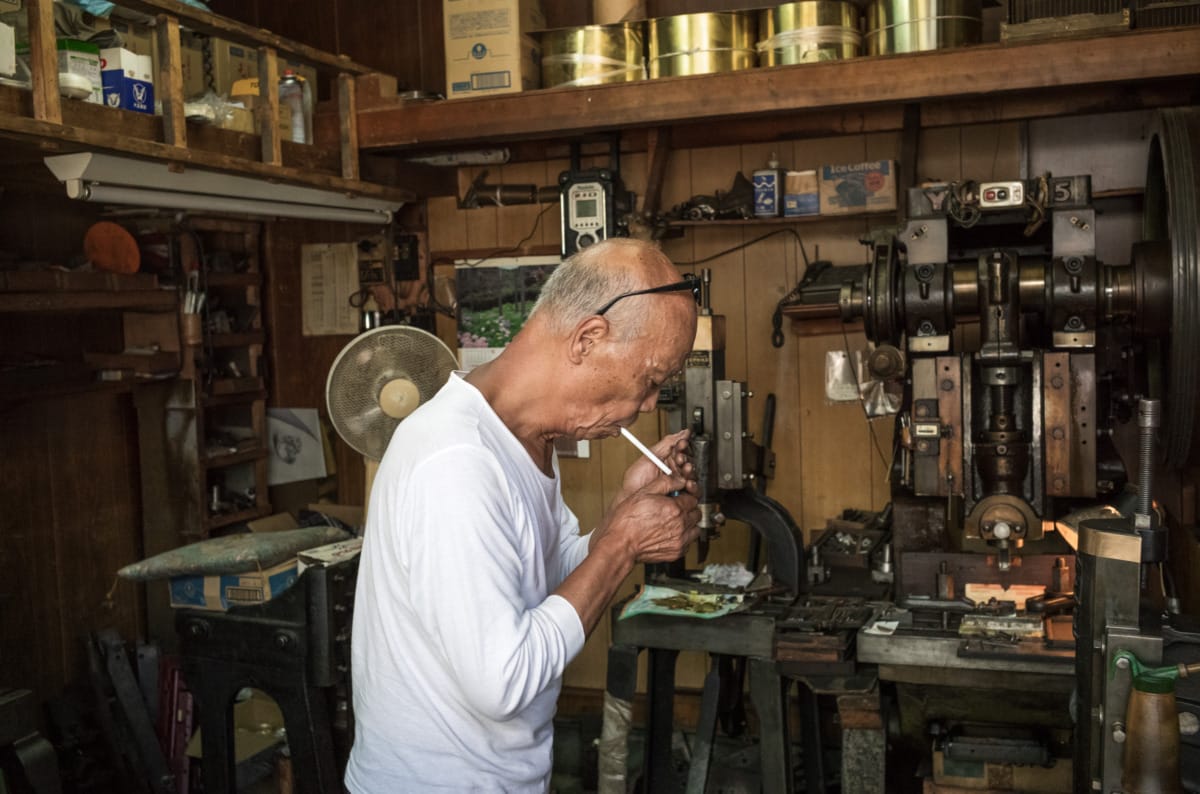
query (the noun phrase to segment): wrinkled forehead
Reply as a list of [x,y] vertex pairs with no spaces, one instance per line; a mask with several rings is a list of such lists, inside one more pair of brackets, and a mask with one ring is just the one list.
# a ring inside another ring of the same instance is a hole
[[648,370],[668,375],[680,370],[687,353],[691,350],[695,334],[695,310],[689,293],[683,301],[680,296],[672,295],[672,304],[650,315],[643,332],[634,343],[640,348],[636,354],[643,360]]

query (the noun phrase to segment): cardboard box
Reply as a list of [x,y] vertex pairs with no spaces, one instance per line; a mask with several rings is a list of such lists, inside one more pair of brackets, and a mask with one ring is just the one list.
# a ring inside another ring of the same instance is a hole
[[104,49],[100,52],[104,100],[107,106],[148,114],[154,114],[154,95],[152,61],[150,55],[140,55],[123,48]]
[[204,37],[193,32],[181,31],[180,37],[181,47],[181,69],[184,95],[185,99],[192,99],[205,93],[202,41]]
[[[283,733],[285,722],[278,704],[266,694],[258,690],[251,690],[250,698],[234,704],[233,717],[234,761],[240,763],[286,742]],[[202,732],[198,727],[189,739],[186,752],[189,757],[202,758]]]
[[820,215],[832,215],[893,210],[897,207],[896,186],[896,165],[894,160],[882,160],[849,165],[827,165],[822,167],[819,187],[820,195]]
[[[230,100],[235,103],[240,102],[249,113],[250,129],[244,130],[224,124],[220,125],[227,128],[233,128],[253,133],[257,133],[257,117],[256,113],[260,98],[260,87],[258,77],[244,78],[235,82],[231,88],[230,95]],[[290,108],[285,105],[281,104],[278,111],[278,121],[279,133],[282,140],[291,140],[292,120],[292,114]]]
[[518,92],[540,87],[540,45],[529,33],[546,27],[540,0],[443,0],[447,98]]
[[57,39],[58,68],[60,73],[77,74],[87,79],[94,86],[91,94],[86,97],[85,101],[97,104],[103,104],[103,86],[101,72],[101,62],[99,49],[96,45],[73,39]]
[[0,76],[15,77],[16,69],[15,27],[0,22]]
[[150,56],[155,67],[158,63],[157,42],[154,28],[129,21],[114,18],[110,20],[111,29],[120,34],[122,41],[122,48],[139,55]]
[[820,211],[818,180],[817,172],[813,170],[807,171],[790,171],[786,173],[783,206],[783,213],[785,217],[796,217],[810,215],[817,215]]
[[236,574],[202,575],[185,575],[172,577],[169,582],[170,606],[212,611],[226,611],[232,606],[241,606],[261,604],[283,593],[293,585],[299,576],[297,559],[293,558],[267,569]]
[[347,505],[324,502],[310,503],[305,506],[309,510],[319,512],[336,519],[352,527],[360,527],[365,523],[364,506],[354,505]]
[[[211,90],[222,97],[230,97],[235,83],[240,80],[259,77],[258,54],[256,49],[218,38],[191,33],[181,34],[183,80],[185,96],[189,98],[204,94]],[[317,95],[317,71],[314,67],[278,58],[278,71],[281,76],[285,69],[292,69],[303,79],[310,82],[315,102]],[[206,68],[206,58],[210,66]]]

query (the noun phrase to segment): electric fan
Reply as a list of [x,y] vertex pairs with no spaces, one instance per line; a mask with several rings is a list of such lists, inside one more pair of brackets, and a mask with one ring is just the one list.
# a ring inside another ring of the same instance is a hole
[[329,371],[326,387],[327,408],[334,428],[344,441],[369,460],[378,461],[382,456],[398,423],[432,397],[445,383],[456,366],[455,356],[445,344],[434,335],[411,326],[389,325],[367,331],[354,339],[338,354]]

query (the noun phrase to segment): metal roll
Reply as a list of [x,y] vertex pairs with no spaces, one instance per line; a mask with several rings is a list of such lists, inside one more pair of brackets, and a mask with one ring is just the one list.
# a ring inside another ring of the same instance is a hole
[[756,19],[747,12],[688,14],[654,19],[649,22],[648,70],[651,78],[714,73],[753,68],[757,63],[756,42]]
[[1173,467],[1181,467],[1188,463],[1197,444],[1196,396],[1200,388],[1200,379],[1195,362],[1196,350],[1200,342],[1200,220],[1200,123],[1200,108],[1178,108],[1159,111],[1152,131],[1146,188],[1143,204],[1143,244],[1159,242],[1163,256],[1169,255],[1171,278],[1171,331],[1165,355],[1155,353],[1150,362],[1150,396],[1159,396],[1165,390],[1166,415],[1163,450],[1165,463]]
[[860,31],[858,10],[852,3],[839,0],[805,0],[801,2],[789,3],[760,12],[758,30],[760,39],[757,44],[760,66],[773,66],[857,57],[861,53],[862,36]]
[[609,25],[596,25],[547,31],[541,34],[542,52],[542,87],[569,86],[583,86],[627,82],[645,79],[644,35],[644,22],[636,21]]
[[980,43],[982,22],[982,0],[871,0],[867,7],[866,50],[869,55],[915,52],[975,44]]

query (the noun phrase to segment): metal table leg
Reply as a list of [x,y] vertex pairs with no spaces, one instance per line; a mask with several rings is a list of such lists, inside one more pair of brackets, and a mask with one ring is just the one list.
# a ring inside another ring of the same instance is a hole
[[803,765],[807,794],[824,794],[826,789],[819,706],[817,697],[808,684],[802,681],[798,685],[798,700],[804,757]]
[[760,747],[760,757],[763,779],[763,794],[793,794],[793,773],[789,750],[790,744],[786,706],[786,695],[789,682],[780,676],[776,663],[771,660],[754,657],[749,659],[749,676],[751,697],[759,719]]
[[648,683],[647,743],[644,772],[643,791],[649,794],[673,790],[676,776],[672,762],[672,746],[675,667],[679,651],[660,649],[647,649],[649,666]]
[[715,665],[705,677],[699,721],[694,742],[686,789],[686,794],[705,794],[711,763],[720,696],[720,673]]

